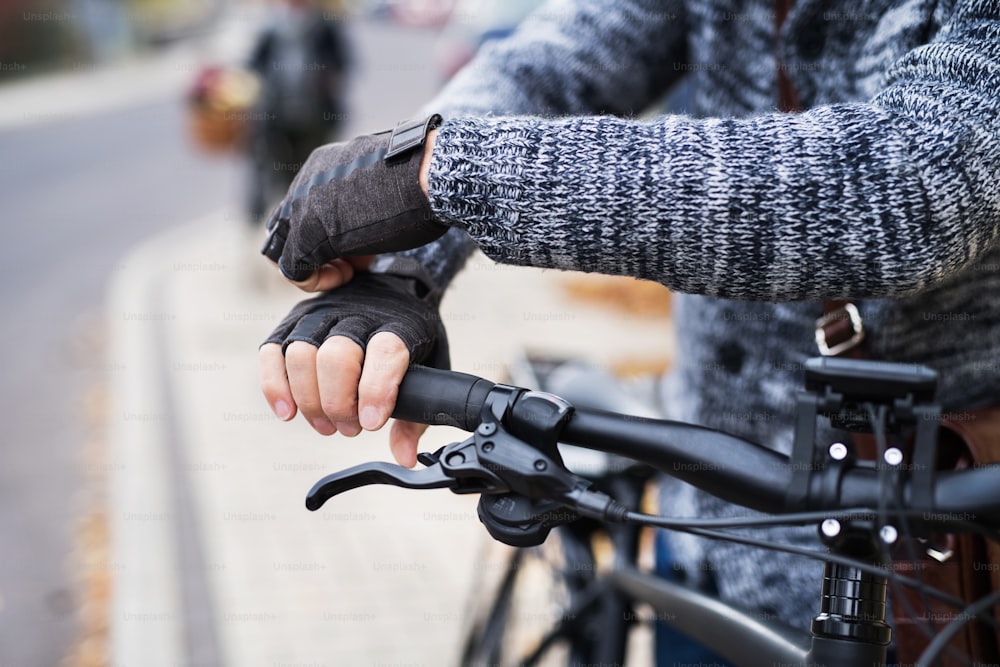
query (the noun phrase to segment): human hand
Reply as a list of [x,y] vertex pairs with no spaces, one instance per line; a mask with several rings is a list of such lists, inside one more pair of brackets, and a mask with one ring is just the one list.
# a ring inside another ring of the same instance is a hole
[[[413,263],[398,261],[384,273],[360,272],[344,286],[297,304],[262,345],[259,352],[261,387],[276,416],[287,421],[300,411],[316,431],[326,436],[338,432],[349,437],[384,426],[395,406],[398,387],[409,365],[421,362],[441,368],[449,367],[446,335],[438,313],[439,295]],[[418,439],[427,427],[419,424],[395,421],[390,432],[390,447],[397,462],[408,467],[415,465]]]
[[295,178],[284,201],[276,210],[267,225],[269,235],[262,252],[277,263],[283,274],[294,282],[308,281],[315,272],[337,258],[393,252],[420,246],[435,240],[448,229],[445,225],[435,220],[425,191],[427,162],[425,149],[427,134],[441,119],[435,115],[419,123],[402,124],[391,132],[362,136],[348,142],[322,146],[312,153]]
[[321,266],[301,281],[291,281],[294,285],[309,293],[327,291],[341,286],[352,280],[356,271],[368,270],[374,261],[375,256],[362,256],[360,257],[338,258]]

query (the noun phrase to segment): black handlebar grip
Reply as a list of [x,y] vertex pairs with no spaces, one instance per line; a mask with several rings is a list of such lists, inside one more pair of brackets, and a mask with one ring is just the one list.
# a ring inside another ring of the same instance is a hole
[[433,425],[449,425],[468,431],[476,430],[481,420],[481,410],[488,394],[495,384],[485,379],[464,373],[434,369],[420,366],[411,366],[400,385],[393,417],[402,420]]

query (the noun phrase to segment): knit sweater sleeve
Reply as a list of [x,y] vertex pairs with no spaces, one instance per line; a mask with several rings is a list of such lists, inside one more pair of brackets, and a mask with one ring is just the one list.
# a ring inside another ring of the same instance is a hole
[[[423,107],[422,113],[439,113],[448,118],[463,116],[537,115],[610,113],[625,114],[643,110],[681,74],[669,65],[672,60],[683,58],[685,26],[682,0],[619,0],[610,4],[604,0],[550,0],[528,17],[509,38],[487,43],[474,58],[433,100]],[[433,244],[399,254],[417,260],[427,267],[440,285],[447,285],[476,246],[475,242],[459,230],[453,230]]]
[[431,206],[442,219],[467,231],[486,254],[500,262],[628,275],[655,280],[679,291],[742,299],[785,300],[904,295],[923,290],[962,269],[995,244],[1000,230],[1000,25],[993,2],[962,0],[932,42],[909,52],[891,67],[884,87],[867,103],[820,106],[799,115],[772,113],[741,119],[693,119],[671,115],[649,122],[609,117],[549,118],[457,118],[445,122],[438,136],[430,172]]

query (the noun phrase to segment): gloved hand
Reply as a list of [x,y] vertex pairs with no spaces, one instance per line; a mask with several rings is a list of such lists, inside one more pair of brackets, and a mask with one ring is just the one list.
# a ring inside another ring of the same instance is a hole
[[402,123],[393,131],[359,137],[347,142],[321,146],[312,153],[295,178],[286,197],[267,223],[269,235],[262,252],[277,263],[284,276],[294,281],[303,281],[317,268],[336,258],[394,252],[421,246],[434,240],[447,231],[447,226],[435,220],[427,198],[419,186],[419,172],[427,131],[440,123],[440,116],[434,115],[420,121]]
[[[394,408],[396,393],[409,364],[422,363],[440,368],[449,368],[448,342],[438,311],[440,294],[416,261],[389,258],[379,272],[358,271],[350,283],[297,304],[263,343],[260,350],[261,386],[271,408],[281,419],[291,419],[298,408],[316,431],[327,436],[338,431],[348,436],[383,427]],[[425,427],[396,421],[389,442],[399,463],[414,466],[417,440]]]
[[415,263],[399,260],[386,272],[378,273],[358,271],[352,280],[340,287],[297,304],[263,343],[280,343],[284,352],[292,341],[305,341],[319,348],[331,336],[345,336],[364,349],[369,339],[383,331],[394,333],[404,342],[411,357],[411,363],[423,363],[433,367],[447,369],[450,365],[446,335],[438,313],[439,293],[419,271]]

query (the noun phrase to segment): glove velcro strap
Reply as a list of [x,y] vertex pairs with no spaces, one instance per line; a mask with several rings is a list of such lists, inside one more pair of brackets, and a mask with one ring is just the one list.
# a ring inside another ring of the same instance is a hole
[[415,148],[424,146],[428,132],[432,129],[439,127],[442,121],[442,117],[436,113],[422,119],[402,121],[393,129],[389,139],[388,148],[384,158],[387,162],[410,151]]

